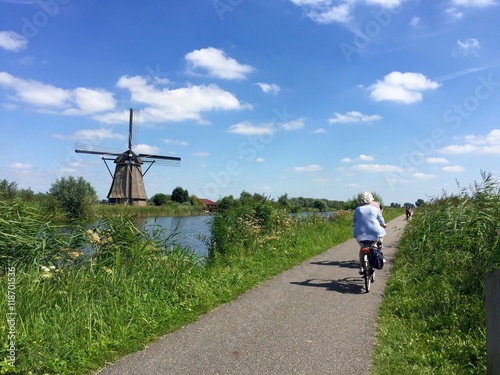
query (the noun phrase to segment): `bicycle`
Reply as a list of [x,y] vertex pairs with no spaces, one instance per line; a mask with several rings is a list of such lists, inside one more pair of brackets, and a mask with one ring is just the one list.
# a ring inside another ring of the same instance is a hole
[[365,287],[367,293],[370,291],[371,283],[375,282],[375,270],[370,263],[369,259],[371,250],[374,247],[378,247],[380,250],[381,246],[380,241],[376,242],[377,241],[359,241],[362,246],[360,250],[362,254],[362,259],[363,275]]

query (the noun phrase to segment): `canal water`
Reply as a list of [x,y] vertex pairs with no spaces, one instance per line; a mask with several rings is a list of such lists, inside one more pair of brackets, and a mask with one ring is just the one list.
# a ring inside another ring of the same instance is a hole
[[211,215],[203,215],[201,216],[169,217],[143,218],[135,218],[133,222],[139,230],[151,232],[155,230],[155,228],[164,230],[164,236],[167,237],[174,233],[171,243],[174,244],[178,243],[183,247],[188,247],[194,254],[202,256],[208,255],[208,249],[204,239],[209,239],[211,234],[210,227]]

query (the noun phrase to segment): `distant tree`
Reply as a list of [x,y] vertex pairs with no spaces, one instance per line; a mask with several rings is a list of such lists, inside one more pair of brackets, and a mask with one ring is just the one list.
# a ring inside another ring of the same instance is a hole
[[197,196],[193,195],[192,194],[189,200],[191,205],[194,206],[204,206],[204,205]]
[[8,180],[4,179],[0,181],[0,197],[2,197],[8,199],[14,199],[17,195],[18,191],[16,182],[9,182]]
[[165,194],[161,193],[156,193],[158,194],[153,195],[150,199],[156,207],[157,206],[161,206],[167,204],[170,200],[169,196]]
[[171,196],[171,200],[175,202],[180,203],[188,202],[189,200],[189,192],[180,187],[176,187],[172,192]]
[[217,201],[217,206],[219,210],[224,211],[228,210],[234,207],[235,205],[235,197],[234,199],[233,195],[229,195],[222,198]]
[[288,196],[289,195],[285,194],[281,196],[280,196],[277,201],[279,205],[285,208],[289,208],[290,206],[290,201],[288,200]]
[[327,208],[327,205],[325,201],[323,200],[315,200],[313,204],[313,207],[318,209],[321,212],[325,212]]
[[70,175],[68,178],[63,177],[52,184],[48,194],[53,197],[59,202],[60,206],[67,214],[71,218],[89,216],[91,212],[93,204],[97,203],[98,199],[96,192],[92,185],[81,177],[77,179]]
[[425,203],[426,202],[422,199],[418,199],[415,203],[416,207],[419,207]]
[[412,208],[416,207],[415,206],[413,203],[405,202],[403,206],[405,207],[410,206]]
[[400,203],[396,203],[392,202],[390,205],[391,208],[401,208],[401,204]]

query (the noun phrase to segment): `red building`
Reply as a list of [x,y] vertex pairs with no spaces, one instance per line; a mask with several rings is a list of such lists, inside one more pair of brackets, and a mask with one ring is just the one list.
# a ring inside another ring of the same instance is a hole
[[206,211],[211,212],[215,212],[217,209],[217,204],[214,202],[208,199],[199,199],[205,206],[206,207]]

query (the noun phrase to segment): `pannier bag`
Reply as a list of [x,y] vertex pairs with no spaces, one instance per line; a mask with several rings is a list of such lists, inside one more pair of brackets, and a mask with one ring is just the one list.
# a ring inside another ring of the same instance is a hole
[[369,258],[369,262],[371,266],[372,267],[379,270],[383,268],[384,264],[384,256],[382,252],[378,247],[372,246],[370,249]]

